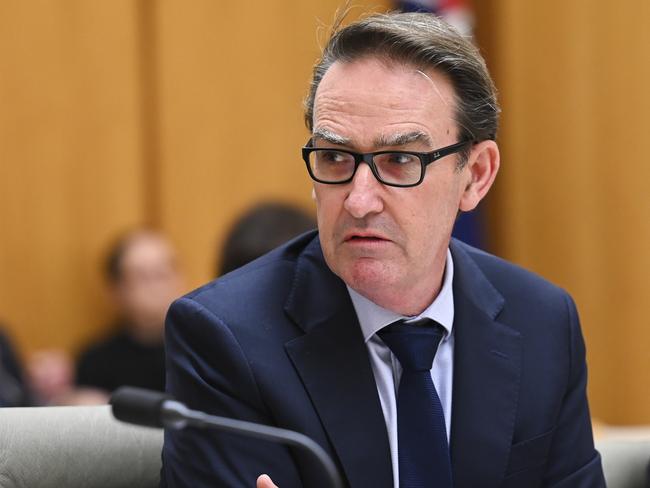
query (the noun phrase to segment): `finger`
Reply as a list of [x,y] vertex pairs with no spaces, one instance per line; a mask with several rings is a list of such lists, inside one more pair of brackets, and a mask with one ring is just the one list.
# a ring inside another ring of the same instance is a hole
[[265,474],[263,474],[258,477],[256,485],[256,488],[278,488],[273,482],[269,476]]

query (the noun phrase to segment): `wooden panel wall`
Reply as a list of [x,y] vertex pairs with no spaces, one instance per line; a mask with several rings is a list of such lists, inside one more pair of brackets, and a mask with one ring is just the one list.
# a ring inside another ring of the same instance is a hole
[[141,144],[134,5],[132,1],[89,2],[83,0],[0,2],[0,320],[7,323],[14,338],[24,351],[47,347],[73,348],[104,324],[106,310],[98,267],[107,240],[118,230],[142,220],[143,175],[140,160]]
[[[157,12],[158,91],[160,96],[160,114],[157,140],[160,145],[160,215],[162,224],[181,247],[183,255],[191,257],[187,263],[192,284],[198,284],[213,277],[217,252],[234,218],[254,202],[266,199],[288,201],[312,211],[311,184],[300,155],[300,148],[309,138],[303,123],[302,106],[313,64],[319,53],[319,39],[325,39],[326,29],[332,22],[340,0],[293,0],[227,3],[203,0],[192,3],[195,7],[189,10],[183,1],[161,3]],[[381,2],[358,2],[350,17],[380,6]]]
[[[114,233],[140,222],[154,222],[169,232],[180,249],[192,287],[212,277],[216,250],[236,213],[262,198],[280,198],[311,209],[310,188],[298,151],[308,136],[302,124],[301,102],[318,49],[316,27],[330,22],[339,0],[288,0],[249,2],[114,0],[110,2],[35,0],[22,2],[0,2],[0,314],[24,351],[55,346],[73,350],[105,324],[107,314],[98,267],[102,254]],[[475,1],[480,37],[501,92],[504,111],[500,142],[504,156],[502,172],[491,200],[491,236],[497,252],[565,286],[577,299],[589,348],[592,407],[597,417],[612,423],[650,422],[647,297],[650,293],[650,201],[644,184],[650,177],[645,145],[650,80],[649,3],[635,0],[615,9],[610,2],[522,2],[518,0]],[[361,1],[359,10],[391,3]]]
[[650,423],[650,329],[649,325],[650,269],[650,162],[647,149],[650,120],[647,116],[650,106],[650,34],[646,26],[650,20],[650,2],[635,0],[614,7],[606,2],[575,1],[523,2],[516,0],[501,0],[491,3],[491,55],[503,106],[503,124],[499,142],[503,151],[503,164],[494,199],[492,225],[496,247],[502,255],[538,272],[571,291],[578,305],[588,346],[591,403],[594,417],[614,423]]
[[[261,199],[280,199],[311,208],[309,182],[298,150],[308,137],[302,121],[301,103],[319,46],[316,32],[319,25],[331,23],[339,0],[286,0],[270,2],[216,2],[212,0],[183,1],[117,0],[109,2],[33,0],[22,2],[0,2],[0,317],[25,353],[45,347],[61,347],[73,351],[105,325],[109,317],[99,267],[106,248],[115,234],[140,223],[153,223],[169,233],[181,251],[191,287],[213,277],[217,249],[237,213]],[[351,16],[382,5],[382,1],[361,1]]]

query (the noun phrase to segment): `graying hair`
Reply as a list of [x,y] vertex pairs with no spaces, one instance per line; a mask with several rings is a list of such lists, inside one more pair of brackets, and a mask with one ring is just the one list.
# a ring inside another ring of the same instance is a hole
[[[489,74],[484,60],[476,46],[447,23],[432,14],[422,13],[391,13],[372,15],[339,29],[335,26],[320,58],[315,65],[309,92],[305,100],[305,122],[308,129],[313,131],[314,100],[319,85],[328,69],[336,62],[350,62],[367,57],[376,57],[389,63],[395,62],[410,65],[422,71],[435,70],[446,75],[454,87],[457,102],[456,113],[459,140],[479,141],[489,139],[496,139],[499,111],[495,86]],[[463,163],[469,152],[468,148],[460,158]]]

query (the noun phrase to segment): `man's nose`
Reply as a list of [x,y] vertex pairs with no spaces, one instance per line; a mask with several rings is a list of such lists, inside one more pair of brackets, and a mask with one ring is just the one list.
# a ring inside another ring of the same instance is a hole
[[384,203],[381,194],[384,189],[382,184],[377,180],[368,164],[362,163],[357,169],[352,181],[349,183],[350,190],[344,203],[344,208],[355,218],[363,218],[369,214],[380,213],[384,208]]

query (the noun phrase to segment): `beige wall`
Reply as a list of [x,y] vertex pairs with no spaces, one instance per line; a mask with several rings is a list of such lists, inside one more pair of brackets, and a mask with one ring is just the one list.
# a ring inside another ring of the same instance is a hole
[[139,161],[141,149],[135,27],[133,1],[90,2],[80,1],[0,2],[0,317],[8,323],[15,339],[25,350],[52,346],[71,348],[102,324],[101,315],[106,312],[97,270],[100,255],[107,240],[118,230],[144,218],[142,201],[144,177]]
[[[280,198],[311,209],[310,188],[298,152],[308,135],[302,124],[301,102],[318,48],[316,26],[331,22],[338,0],[295,0],[247,2],[114,0],[110,2],[36,0],[21,2],[0,1],[0,313],[24,352],[51,345],[73,350],[105,325],[107,312],[98,265],[109,240],[116,233],[139,222],[151,222],[168,231],[180,249],[192,287],[211,277],[215,252],[235,214],[260,198]],[[650,422],[648,295],[650,291],[650,203],[645,186],[650,174],[645,148],[650,79],[649,4],[644,0],[631,0],[625,8],[612,9],[610,2],[493,0],[475,3],[479,17],[478,34],[499,87],[504,110],[500,143],[503,150],[503,168],[490,203],[491,238],[497,252],[567,287],[578,303],[589,348],[592,406],[596,416],[611,422]],[[362,6],[389,2],[358,2]]]
[[650,34],[646,26],[650,20],[650,2],[638,0],[612,7],[608,2],[575,1],[523,2],[516,0],[502,0],[493,3],[491,52],[504,111],[500,141],[503,152],[503,164],[492,209],[492,225],[497,250],[506,257],[544,275],[571,291],[578,305],[588,346],[591,403],[594,416],[613,423],[650,422],[650,190],[650,160],[648,153],[650,94]]

